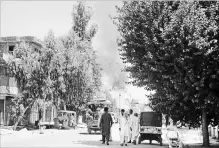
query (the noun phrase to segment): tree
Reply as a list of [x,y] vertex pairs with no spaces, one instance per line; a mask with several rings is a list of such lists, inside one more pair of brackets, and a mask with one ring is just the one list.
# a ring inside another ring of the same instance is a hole
[[98,25],[93,23],[88,31],[88,24],[93,14],[93,11],[91,7],[87,6],[85,1],[79,1],[78,4],[73,6],[72,18],[73,20],[73,26],[72,28],[77,34],[79,38],[80,36],[81,40],[86,40],[91,41],[91,40],[95,35],[96,34],[98,29]]
[[53,31],[49,31],[48,35],[44,38],[45,47],[43,51],[43,56],[44,54],[42,61],[42,69],[46,75],[45,74],[45,78],[48,80],[46,82],[47,88],[44,89],[48,89],[48,95],[46,96],[50,97],[50,100],[53,100],[53,104],[55,104],[58,109],[62,99],[62,94],[65,93],[66,93],[66,87],[64,83],[63,75],[64,63],[64,59],[63,55],[65,50],[65,48],[61,41],[57,38],[54,35]]
[[97,60],[96,52],[92,48],[91,40],[96,34],[98,28],[96,24],[92,24],[90,28],[88,28],[88,24],[92,15],[92,11],[91,8],[86,6],[85,2],[80,2],[76,5],[74,5],[72,14],[73,22],[73,27],[66,36],[60,38],[64,48],[62,55],[63,59],[64,59],[63,64],[63,81],[65,86],[66,92],[62,94],[64,105],[66,109],[75,110],[78,116],[86,106],[87,102],[92,99],[96,92],[99,91],[99,87],[101,86],[101,80],[100,67]]
[[168,114],[175,120],[180,120],[195,125],[200,125],[200,115],[202,118],[201,122],[203,127],[203,146],[209,146],[209,139],[207,127],[211,123],[218,122],[218,116],[214,110],[219,107],[218,95],[212,88],[218,84],[218,37],[218,17],[219,13],[218,8],[218,2],[157,2],[146,2],[132,1],[130,2],[124,2],[121,8],[117,7],[118,12],[118,16],[114,19],[119,31],[121,34],[121,38],[118,42],[120,49],[122,58],[125,63],[132,63],[126,69],[134,80],[132,82],[134,85],[143,86],[148,90],[155,90],[155,94],[150,96],[151,106],[155,111],[159,111]]
[[10,59],[8,63],[10,71],[11,77],[14,77],[16,80],[20,90],[20,94],[18,98],[12,101],[15,107],[18,111],[17,113],[16,122],[14,126],[14,130],[15,130],[18,124],[22,119],[24,115],[28,108],[31,108],[34,104],[40,97],[39,89],[40,85],[37,82],[39,76],[37,75],[36,74],[39,69],[40,65],[39,58],[40,57],[39,53],[35,52],[32,47],[29,44],[23,43],[17,45],[14,51],[14,56]]
[[75,5],[72,13],[74,25],[67,35],[63,37],[55,37],[53,32],[49,31],[48,35],[45,37],[43,46],[39,51],[35,50],[29,45],[25,43],[20,44],[16,47],[14,57],[10,60],[9,65],[12,77],[13,77],[17,80],[20,90],[21,98],[13,100],[15,108],[12,113],[16,116],[18,112],[18,118],[16,121],[15,128],[22,118],[28,108],[29,110],[33,105],[37,103],[40,109],[45,111],[46,104],[51,106],[51,101],[59,109],[61,108],[76,111],[78,116],[81,113],[82,109],[86,107],[86,103],[94,97],[95,93],[100,90],[101,82],[101,76],[100,67],[97,61],[97,56],[95,51],[93,50],[91,42],[99,27],[93,23],[89,29],[88,24],[92,14],[91,8],[86,6],[84,2],[79,2],[78,5]]
[[[56,99],[59,95],[57,92],[63,91],[62,84],[59,78],[61,74],[60,67],[58,66],[62,65],[61,60],[58,53],[62,50],[62,47],[59,47],[57,42],[54,37],[54,35],[51,31],[47,37],[46,36],[45,42],[45,46],[38,50],[34,50],[33,46],[32,46],[27,43],[20,43],[15,47],[14,55],[8,63],[10,68],[11,76],[15,78],[18,84],[18,88],[20,89],[20,97],[12,100],[12,113],[15,117],[16,122],[14,126],[15,130],[18,124],[22,120],[24,115],[26,114],[28,109],[31,109],[34,104],[38,104],[39,109],[40,107],[39,117],[42,117],[42,110],[45,111],[46,103],[47,105],[50,101],[59,103],[57,99]],[[58,86],[58,91],[56,90]]]

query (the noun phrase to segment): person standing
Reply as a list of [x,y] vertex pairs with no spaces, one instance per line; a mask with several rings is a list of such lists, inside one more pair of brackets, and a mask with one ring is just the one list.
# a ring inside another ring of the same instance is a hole
[[63,122],[63,128],[66,129],[68,128],[68,125],[69,121],[68,123],[69,117],[68,119],[67,113],[64,113]]
[[119,125],[120,139],[120,145],[123,146],[123,144],[125,141],[123,136],[121,132],[121,123],[123,119],[121,118],[124,118],[125,115],[124,114],[125,110],[123,109],[121,109],[121,113],[118,120]]
[[121,112],[122,114],[120,118],[119,126],[120,134],[120,144],[122,147],[124,143],[125,145],[126,147],[127,145],[128,140],[129,128],[129,119],[127,111],[125,114],[123,109]]
[[134,116],[133,115],[133,111],[131,108],[129,111],[129,131],[128,135],[129,133],[128,138],[128,143],[131,143],[132,137],[132,127],[133,129],[132,125],[132,121]]
[[109,142],[110,130],[112,126],[112,124],[113,124],[111,115],[108,113],[108,107],[106,107],[104,108],[104,112],[101,116],[100,121],[99,127],[100,126],[102,133],[102,142],[103,140],[102,144],[105,144],[105,140],[107,145],[109,145]]
[[131,125],[132,129],[132,141],[134,145],[136,145],[137,135],[138,137],[139,131],[139,122],[138,115],[139,114],[135,113],[134,114]]
[[73,114],[70,114],[69,119],[69,126],[73,127],[74,129],[75,127],[75,118]]

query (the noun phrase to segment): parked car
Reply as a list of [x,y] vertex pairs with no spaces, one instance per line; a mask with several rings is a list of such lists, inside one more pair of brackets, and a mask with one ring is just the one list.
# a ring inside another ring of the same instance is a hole
[[[54,119],[54,127],[57,128],[62,129],[60,128],[65,129],[75,128],[76,124],[76,116],[77,118],[76,113],[75,111],[61,110],[59,111],[58,112],[58,117]],[[74,119],[73,123],[70,122],[71,115],[72,117],[73,115]]]

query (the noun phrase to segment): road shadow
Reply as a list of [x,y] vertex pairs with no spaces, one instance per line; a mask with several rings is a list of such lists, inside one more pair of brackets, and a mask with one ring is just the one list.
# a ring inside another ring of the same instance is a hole
[[159,145],[161,144],[155,141],[152,141],[151,145],[149,141],[150,140],[145,140],[141,142],[142,143],[138,145],[143,145],[147,147],[168,147],[168,144],[164,143],[163,142],[162,146]]
[[78,134],[87,135],[101,135],[101,133],[93,133],[89,134],[89,133],[82,132]]
[[219,143],[217,144],[213,143],[215,144],[210,144],[210,146],[208,147],[203,147],[201,143],[198,143],[194,144],[189,144],[185,145],[185,148],[219,148]]
[[77,141],[79,145],[80,144],[81,144],[85,147],[102,147],[100,148],[105,147],[111,147],[109,148],[122,147],[120,146],[118,141],[115,141],[109,142],[109,145],[103,144],[102,145],[102,141],[98,140],[100,141],[94,141],[85,140],[81,141]]
[[[87,145],[84,147],[88,146],[86,147],[102,147],[117,148],[122,148],[122,146],[120,146],[120,142],[116,140],[114,140],[110,142],[109,141],[109,145],[103,144],[102,145],[102,141],[98,140],[100,141],[94,141],[85,140],[81,141],[76,141],[80,144]],[[169,147],[167,145],[161,146],[159,144],[153,143],[152,144],[146,143],[139,144],[135,145],[131,143],[128,143],[128,147],[134,148],[137,147],[142,148],[142,147],[146,148],[144,147],[149,148],[157,148],[157,147],[161,148],[165,148]],[[126,147],[124,144],[123,147]]]

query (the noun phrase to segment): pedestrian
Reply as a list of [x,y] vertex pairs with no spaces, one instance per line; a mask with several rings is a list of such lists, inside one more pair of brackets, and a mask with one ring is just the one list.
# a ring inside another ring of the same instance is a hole
[[[99,112],[100,117],[98,119],[98,126],[100,123],[100,119],[103,112],[104,114],[104,109],[101,109]],[[110,128],[110,132],[109,141],[112,141],[112,128]],[[102,141],[102,140],[103,139],[99,140]]]
[[132,127],[133,129],[132,125],[132,121],[134,116],[133,115],[133,111],[131,108],[129,111],[129,132],[128,139],[128,143],[131,143],[132,137]]
[[124,112],[124,110],[122,110],[121,113],[119,125],[120,135],[120,144],[122,147],[124,143],[126,147],[127,146],[129,131],[129,121],[128,112]]
[[67,129],[68,127],[68,119],[69,119],[67,115],[67,113],[64,113],[63,121],[63,125],[62,125],[64,129]]
[[[62,114],[59,113],[58,116],[58,124],[57,124],[59,129],[61,129],[63,125],[63,118]],[[60,127],[60,125],[61,125],[61,126]]]
[[75,128],[75,124],[74,126],[75,121],[73,113],[71,115],[70,113],[69,120],[69,126]]
[[131,125],[132,129],[132,141],[134,145],[136,145],[136,141],[139,133],[139,122],[138,115],[139,114],[135,113],[134,114]]
[[[104,109],[100,109],[98,114],[99,116],[98,121],[98,125],[100,125],[100,121],[101,117],[104,112]],[[98,128],[100,128],[100,132],[102,132],[101,129],[101,127]],[[100,141],[102,141],[102,136],[101,139]]]
[[44,128],[42,120],[42,118],[40,118],[38,124],[40,132],[40,134],[44,134]]
[[113,124],[111,115],[108,113],[108,107],[106,107],[104,108],[104,112],[101,116],[100,121],[99,127],[100,126],[102,133],[102,144],[105,144],[105,141],[108,146],[109,144],[109,142],[110,130],[112,126],[112,124]]

